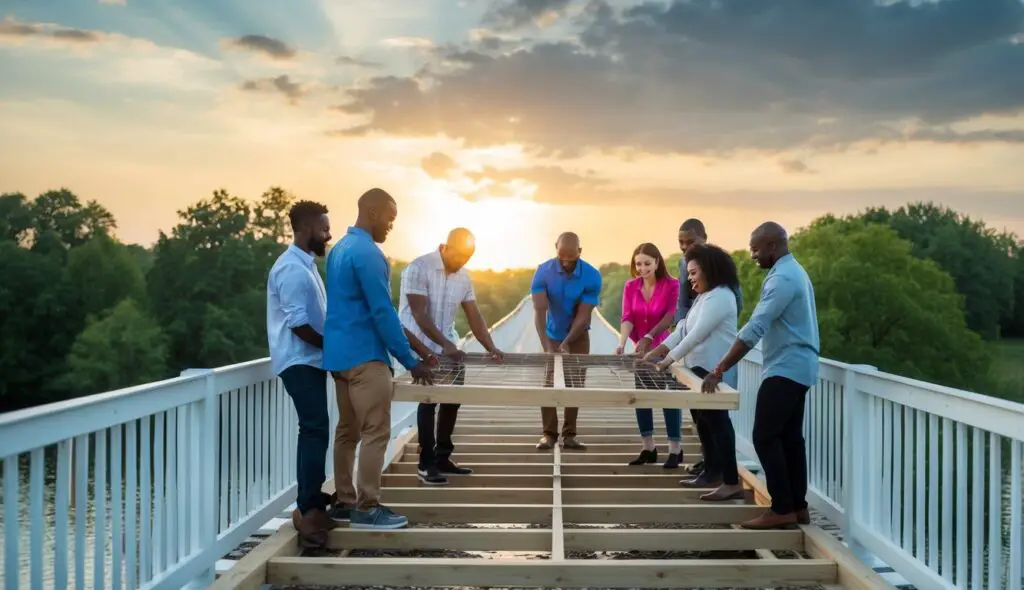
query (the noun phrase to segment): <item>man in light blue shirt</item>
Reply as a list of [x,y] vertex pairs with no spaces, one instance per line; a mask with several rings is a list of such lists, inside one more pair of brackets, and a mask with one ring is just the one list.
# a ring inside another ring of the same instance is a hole
[[293,513],[293,523],[303,544],[321,547],[326,541],[326,531],[334,527],[327,517],[328,501],[320,491],[326,479],[325,462],[329,439],[329,420],[327,412],[327,376],[323,368],[323,339],[326,298],[325,288],[315,262],[315,256],[323,257],[332,235],[325,205],[309,201],[301,201],[291,207],[289,216],[294,235],[293,242],[276,260],[268,275],[266,320],[269,349],[273,373],[279,376],[294,406],[298,420],[296,475],[297,487],[296,509]]
[[[390,411],[393,389],[391,355],[408,369],[415,381],[430,380],[431,371],[426,363],[415,356],[391,299],[390,284],[390,265],[377,244],[384,242],[397,216],[397,205],[388,192],[375,188],[360,196],[358,217],[355,224],[331,251],[327,260],[327,308],[324,339],[324,369],[331,371],[335,380],[339,417],[335,438],[335,482],[338,506],[352,509],[349,515],[351,528],[395,529],[407,526],[408,519],[380,505],[381,473],[390,436]],[[356,482],[353,486],[356,447],[362,441]],[[331,514],[335,520],[344,520],[345,515]]]
[[704,381],[702,389],[705,393],[713,393],[725,372],[739,362],[759,341],[763,341],[762,383],[758,392],[752,439],[766,477],[768,490],[772,498],[772,508],[760,517],[740,524],[746,529],[790,528],[797,524],[809,524],[806,496],[807,486],[806,450],[802,431],[806,393],[817,382],[820,346],[814,290],[808,274],[789,252],[787,234],[781,226],[771,221],[758,227],[751,236],[750,247],[753,257],[762,269],[769,269],[763,284],[760,299],[749,321],[740,331],[731,349]]

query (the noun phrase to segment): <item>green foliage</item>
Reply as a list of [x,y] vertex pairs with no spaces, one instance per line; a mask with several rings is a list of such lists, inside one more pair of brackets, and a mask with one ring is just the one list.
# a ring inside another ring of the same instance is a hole
[[1015,279],[1019,276],[1018,265],[1013,255],[1017,248],[1015,236],[1004,233],[1000,234],[983,223],[948,208],[929,203],[912,203],[891,212],[883,208],[868,209],[851,219],[886,224],[912,244],[912,251],[915,256],[932,260],[952,276],[958,292],[964,296],[967,324],[973,330],[990,339],[1000,337],[1000,325],[1024,323],[1024,308],[1015,309]]
[[83,312],[88,315],[98,315],[129,297],[139,301],[145,297],[145,286],[143,274],[136,260],[125,246],[103,233],[96,235],[80,246],[69,250],[67,262],[67,273],[79,296]]
[[75,395],[86,395],[125,387],[157,380],[166,376],[166,339],[159,326],[132,298],[124,298],[99,319],[93,319],[75,339],[68,356],[65,371],[57,380],[58,386]]
[[1005,340],[988,344],[992,354],[993,360],[988,379],[991,389],[981,392],[994,395],[1020,403],[1024,403],[1024,340]]

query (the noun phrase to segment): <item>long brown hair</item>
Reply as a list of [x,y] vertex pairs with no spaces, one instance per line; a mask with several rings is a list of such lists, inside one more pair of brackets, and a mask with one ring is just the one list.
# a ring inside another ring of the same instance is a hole
[[657,261],[657,265],[655,273],[655,277],[659,280],[664,278],[669,275],[664,257],[661,254],[659,249],[653,243],[642,243],[634,250],[630,260],[630,275],[635,278],[639,276],[636,268],[635,259],[638,254],[644,254],[653,258]]

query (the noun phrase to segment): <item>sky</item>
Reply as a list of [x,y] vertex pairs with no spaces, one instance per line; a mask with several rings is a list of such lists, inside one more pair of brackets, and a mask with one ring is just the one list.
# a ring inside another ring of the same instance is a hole
[[149,245],[176,224],[178,211],[221,188],[251,200],[273,185],[328,205],[336,237],[355,220],[355,200],[370,187],[382,187],[396,197],[400,215],[384,249],[389,256],[406,260],[434,248],[453,227],[466,226],[478,236],[473,268],[530,267],[553,255],[555,238],[562,230],[579,233],[589,262],[626,262],[637,243],[652,241],[667,255],[676,251],[676,229],[689,216],[704,220],[711,241],[730,249],[745,248],[751,229],[771,219],[795,231],[819,215],[930,200],[981,218],[994,228],[1024,234],[1024,8],[1021,0],[888,1],[852,0],[694,0],[643,2],[624,0],[82,0],[0,0],[0,192],[38,193],[61,186],[107,207],[118,219],[120,239]]

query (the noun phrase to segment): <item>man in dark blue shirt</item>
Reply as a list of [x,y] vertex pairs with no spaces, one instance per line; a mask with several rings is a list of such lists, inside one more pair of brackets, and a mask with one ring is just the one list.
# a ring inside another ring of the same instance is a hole
[[[556,243],[557,257],[543,263],[536,269],[531,288],[537,332],[545,353],[588,354],[590,349],[589,330],[593,309],[598,305],[602,284],[601,272],[580,258],[582,250],[578,236],[570,231],[560,235]],[[543,434],[536,447],[542,450],[551,449],[559,438],[557,408],[545,406],[542,410]],[[575,437],[578,408],[566,407],[561,435],[563,448],[581,450],[587,447]],[[584,387],[585,374],[583,370],[566,367],[564,372],[566,387]],[[553,365],[548,368],[547,383],[553,387]]]
[[[360,196],[357,222],[331,251],[327,260],[327,298],[324,340],[324,369],[332,372],[335,382],[339,416],[335,437],[334,474],[338,508],[349,513],[350,528],[394,529],[406,526],[408,519],[380,505],[381,474],[391,433],[391,403],[393,392],[391,355],[408,369],[415,381],[430,380],[431,373],[427,364],[415,356],[391,299],[390,284],[390,265],[377,244],[384,242],[397,216],[397,205],[388,192],[375,188]],[[353,487],[356,447],[362,441],[356,483]],[[333,520],[345,520],[336,509],[332,515]]]

